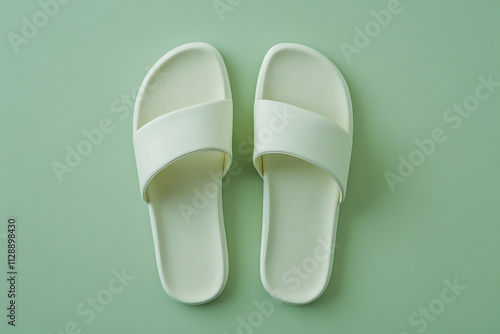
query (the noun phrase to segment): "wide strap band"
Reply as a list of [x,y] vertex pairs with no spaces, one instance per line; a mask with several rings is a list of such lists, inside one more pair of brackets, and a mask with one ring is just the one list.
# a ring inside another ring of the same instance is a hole
[[189,154],[202,151],[219,151],[225,154],[224,162],[220,164],[225,175],[231,163],[232,147],[232,100],[226,99],[196,105],[169,112],[154,119],[137,130],[133,137],[133,141],[138,172],[140,188],[144,200],[148,202],[146,190],[149,183],[159,172],[175,161]]
[[316,113],[296,106],[280,102],[268,100],[256,100],[254,107],[254,152],[253,159],[255,167],[262,177],[265,172],[262,156],[266,154],[275,153],[285,154],[297,157],[307,161],[319,167],[329,174],[338,184],[341,189],[341,197],[338,202],[344,201],[346,190],[352,146],[352,136],[331,120]]

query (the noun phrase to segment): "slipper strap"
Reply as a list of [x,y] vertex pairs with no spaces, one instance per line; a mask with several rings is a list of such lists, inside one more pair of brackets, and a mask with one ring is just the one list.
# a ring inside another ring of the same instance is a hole
[[338,202],[342,202],[345,196],[352,146],[352,138],[349,133],[329,119],[314,112],[292,105],[280,102],[268,100],[256,100],[254,107],[254,152],[253,159],[255,167],[262,178],[265,171],[262,156],[271,153],[285,154],[305,160],[319,167],[330,175],[337,183],[341,190],[341,196]]
[[195,105],[169,112],[150,121],[136,131],[133,136],[133,141],[141,194],[146,202],[148,202],[146,189],[149,183],[159,172],[175,161],[190,154],[203,151],[218,151],[224,153],[224,162],[220,162],[223,175],[227,172],[231,163],[232,147],[232,100],[227,99]]

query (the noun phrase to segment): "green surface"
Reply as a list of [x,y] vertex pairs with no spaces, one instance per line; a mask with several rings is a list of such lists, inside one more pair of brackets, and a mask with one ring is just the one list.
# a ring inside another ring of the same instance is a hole
[[[401,1],[399,8],[388,1],[221,1],[226,11],[219,17],[212,1],[72,1],[61,6],[53,17],[44,16],[37,1],[2,1],[0,7],[0,141],[0,305],[1,333],[347,333],[497,333],[500,323],[499,165],[500,86],[489,92],[480,87],[479,76],[500,82],[500,1]],[[333,276],[327,291],[318,301],[306,306],[274,305],[272,312],[259,313],[254,303],[272,300],[260,283],[259,262],[263,183],[251,165],[252,107],[258,69],[266,51],[278,42],[297,42],[313,47],[331,59],[343,73],[350,87],[354,111],[354,144],[347,198],[341,207]],[[219,49],[227,65],[234,98],[234,157],[242,171],[229,179],[223,198],[230,262],[228,286],[217,300],[203,306],[186,306],[173,301],[163,291],[158,277],[147,209],[140,196],[131,139],[133,110],[128,106],[148,69],[159,57],[176,46],[193,41],[209,42]],[[16,327],[7,325],[7,218],[17,217],[17,270]],[[102,121],[109,132],[72,171],[63,174],[61,183],[53,169],[54,162],[65,163],[66,145],[74,150],[85,137],[82,131],[96,129]],[[390,189],[385,172],[398,174],[399,156],[419,164]],[[389,8],[395,12],[385,28],[373,23],[371,12]],[[438,138],[434,150],[423,156],[414,141],[429,139],[434,131]],[[23,16],[33,23],[33,15],[42,26],[22,41]],[[134,278],[121,289],[112,277],[123,269]],[[98,296],[106,303],[92,318],[88,301]],[[463,117],[448,109],[465,101],[473,111]],[[356,36],[355,27],[372,29],[369,42]],[[453,293],[445,288],[455,280],[467,289]],[[357,43],[358,49],[349,55],[341,50]],[[12,33],[18,34],[18,53],[12,45]],[[486,97],[474,106],[476,89]]]

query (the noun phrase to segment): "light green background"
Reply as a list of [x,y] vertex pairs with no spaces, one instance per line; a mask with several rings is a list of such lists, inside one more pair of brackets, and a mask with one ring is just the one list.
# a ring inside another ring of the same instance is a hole
[[[362,28],[373,19],[369,11],[386,9],[388,1],[240,1],[220,19],[211,1],[70,1],[15,54],[7,37],[10,31],[20,35],[24,17],[31,19],[41,9],[36,1],[1,1],[0,7],[0,154],[0,305],[1,333],[59,333],[67,322],[75,321],[84,333],[237,333],[238,319],[256,316],[253,302],[271,299],[260,283],[259,260],[262,205],[262,182],[249,162],[248,137],[253,134],[252,107],[256,80],[262,57],[271,46],[280,42],[297,42],[313,47],[331,59],[343,73],[350,87],[354,111],[354,144],[347,198],[341,209],[333,274],[328,290],[318,301],[306,306],[275,305],[274,313],[251,331],[255,333],[419,333],[423,326],[411,326],[409,316],[439,299],[445,280],[456,280],[468,288],[424,329],[424,333],[497,333],[500,323],[499,129],[500,88],[490,95],[456,131],[442,119],[447,109],[474,93],[480,75],[500,81],[500,1],[401,1],[402,11],[349,62],[340,49],[341,42],[353,44],[355,26]],[[224,211],[230,260],[230,273],[227,287],[219,298],[204,306],[186,306],[173,301],[163,291],[158,278],[147,208],[140,197],[131,140],[132,114],[121,120],[110,106],[140,84],[147,70],[159,57],[176,46],[193,41],[209,42],[219,49],[227,65],[234,98],[234,157],[242,166],[242,174],[232,177],[224,191]],[[443,128],[448,139],[392,193],[384,177],[385,171],[397,172],[399,154],[407,158],[416,148],[414,140],[429,137],[434,128]],[[10,215],[18,218],[18,327],[6,326],[6,221]],[[59,182],[51,166],[54,161],[64,162],[66,144],[74,148],[84,137],[81,130],[94,128],[107,117],[115,127],[81,164]],[[136,277],[89,323],[75,312],[77,305],[106,288],[114,268]]]

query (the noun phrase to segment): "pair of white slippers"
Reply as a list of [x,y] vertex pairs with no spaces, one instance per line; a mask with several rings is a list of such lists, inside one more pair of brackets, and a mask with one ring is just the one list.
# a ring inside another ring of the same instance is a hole
[[[286,43],[273,46],[267,53],[261,66],[256,89],[254,112],[254,165],[264,182],[263,225],[261,247],[261,279],[266,290],[275,298],[293,304],[309,303],[320,296],[328,284],[332,268],[339,205],[345,196],[352,143],[353,126],[351,100],[346,82],[337,68],[322,54],[304,45]],[[157,263],[161,282],[168,295],[178,301],[190,304],[201,304],[213,300],[222,292],[228,278],[228,259],[222,207],[222,178],[231,166],[232,146],[232,99],[227,71],[221,55],[213,46],[205,43],[190,43],[176,48],[163,56],[151,69],[141,85],[135,105],[133,139],[141,193],[149,208]]]

